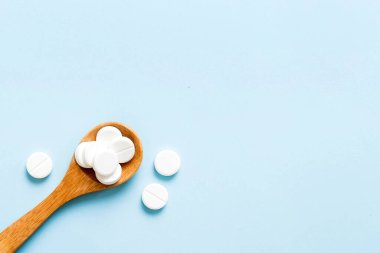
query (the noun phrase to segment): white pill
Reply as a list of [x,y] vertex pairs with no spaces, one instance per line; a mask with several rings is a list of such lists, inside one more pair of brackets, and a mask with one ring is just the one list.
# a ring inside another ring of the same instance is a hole
[[111,126],[107,126],[102,128],[98,131],[96,138],[96,140],[100,142],[104,142],[107,146],[109,144],[116,139],[123,137],[120,131],[120,130],[115,127]]
[[116,154],[118,158],[118,162],[121,163],[125,163],[131,160],[133,157],[135,153],[135,148],[134,144],[130,139],[126,137],[122,137],[113,141],[109,146],[108,148]]
[[110,176],[106,177],[102,176],[97,173],[96,172],[96,177],[98,180],[100,182],[105,185],[110,185],[114,184],[119,181],[120,177],[121,179],[122,172],[122,168],[120,164],[118,164],[116,169],[114,173]]
[[117,168],[118,163],[117,158],[117,157],[113,152],[109,151],[104,151],[97,154],[94,159],[94,167],[93,167],[96,173],[101,176],[106,177],[110,176],[114,173]]
[[84,158],[84,149],[88,143],[89,142],[81,142],[76,149],[75,154],[75,159],[78,165],[83,168],[92,168],[86,164]]
[[86,166],[91,168],[94,167],[94,159],[97,154],[102,152],[106,150],[107,149],[104,143],[100,142],[92,141],[91,142],[87,142],[87,146],[86,144],[83,151],[84,152],[83,156],[84,158],[84,162]]
[[168,200],[168,193],[165,187],[159,184],[155,183],[147,186],[145,188],[142,195],[142,200],[145,206],[150,209],[155,210],[161,209],[162,208],[167,204]]
[[29,156],[26,167],[28,172],[32,177],[36,178],[41,179],[46,177],[51,173],[53,164],[51,159],[47,154],[40,152],[36,152]]
[[170,176],[176,174],[179,169],[181,164],[181,160],[177,153],[175,151],[169,150],[164,150],[159,152],[156,156],[154,163],[155,168],[158,173],[164,176]]

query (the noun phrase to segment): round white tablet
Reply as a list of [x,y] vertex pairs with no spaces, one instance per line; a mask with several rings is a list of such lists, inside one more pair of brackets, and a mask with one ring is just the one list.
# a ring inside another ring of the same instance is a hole
[[106,147],[104,143],[95,141],[90,141],[92,142],[87,142],[83,150],[84,154],[83,153],[84,160],[83,160],[86,166],[91,168],[94,167],[94,159],[97,154],[102,152],[106,150]]
[[97,173],[96,172],[96,177],[98,180],[100,182],[105,185],[110,185],[114,184],[120,180],[122,173],[122,169],[120,164],[118,164],[116,169],[114,173],[111,176],[105,177],[102,176]]
[[120,131],[120,130],[115,127],[111,126],[107,126],[102,128],[98,131],[96,138],[97,141],[106,143],[107,145],[116,139],[123,137]]
[[86,164],[84,160],[84,149],[87,144],[88,146],[88,142],[81,142],[76,149],[75,154],[75,159],[78,165],[83,168],[92,168]]
[[157,210],[162,208],[167,204],[168,200],[168,193],[165,187],[159,184],[155,183],[147,186],[145,188],[142,195],[142,201],[146,207],[153,210]]
[[101,176],[106,177],[110,176],[114,173],[116,169],[118,164],[117,157],[113,152],[109,151],[104,151],[97,154],[94,159],[94,167],[95,172]]
[[133,157],[135,153],[135,148],[134,144],[130,139],[126,137],[122,137],[113,141],[109,146],[108,148],[116,154],[118,158],[118,162],[121,163],[125,163],[131,160]]
[[28,160],[26,165],[28,173],[33,177],[36,178],[41,179],[46,177],[51,173],[53,164],[51,159],[47,154],[40,152],[36,152],[29,156]]
[[154,163],[155,168],[158,173],[164,176],[170,176],[175,174],[180,168],[181,162],[180,158],[176,152],[171,150],[164,150],[159,152],[156,156]]

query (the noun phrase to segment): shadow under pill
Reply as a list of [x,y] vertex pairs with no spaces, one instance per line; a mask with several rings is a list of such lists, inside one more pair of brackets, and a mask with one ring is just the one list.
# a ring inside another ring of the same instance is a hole
[[47,177],[39,179],[32,177],[28,172],[26,167],[24,167],[24,171],[25,175],[29,180],[30,181],[35,184],[38,184],[46,181],[48,177],[49,179],[50,175],[47,176]]
[[151,216],[156,216],[162,213],[165,208],[165,207],[162,208],[158,210],[152,210],[146,207],[142,201],[141,199],[140,204],[145,213]]
[[171,176],[164,176],[158,173],[156,169],[155,168],[154,163],[152,166],[154,173],[155,177],[159,179],[159,180],[166,181],[171,181],[173,179],[177,176],[178,172]]

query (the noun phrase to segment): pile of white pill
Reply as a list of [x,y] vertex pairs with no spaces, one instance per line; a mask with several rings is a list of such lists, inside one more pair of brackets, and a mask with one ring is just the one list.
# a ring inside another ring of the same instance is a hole
[[83,142],[78,145],[75,152],[75,159],[80,167],[89,169],[93,168],[99,182],[106,185],[112,185],[120,180],[122,173],[122,169],[120,163],[125,163],[131,160],[135,153],[135,147],[133,143],[129,138],[122,136],[120,130],[112,126],[106,126],[99,130],[96,136],[96,141]]

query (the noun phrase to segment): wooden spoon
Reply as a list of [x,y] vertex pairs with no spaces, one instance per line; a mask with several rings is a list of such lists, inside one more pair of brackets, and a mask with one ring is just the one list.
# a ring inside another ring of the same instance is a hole
[[63,179],[57,187],[49,196],[30,211],[0,233],[0,252],[3,253],[13,252],[19,248],[47,219],[52,214],[60,207],[69,201],[79,196],[89,193],[116,187],[128,181],[137,171],[142,161],[143,151],[141,141],[135,132],[124,124],[116,122],[109,122],[98,125],[94,128],[83,138],[81,142],[90,141],[95,141],[98,130],[106,126],[113,126],[119,129],[123,135],[131,139],[135,146],[135,154],[132,160],[127,163],[122,164],[122,174],[121,178],[116,184],[107,186],[102,184],[96,179],[93,169],[83,169],[77,164],[73,155],[67,172]]

